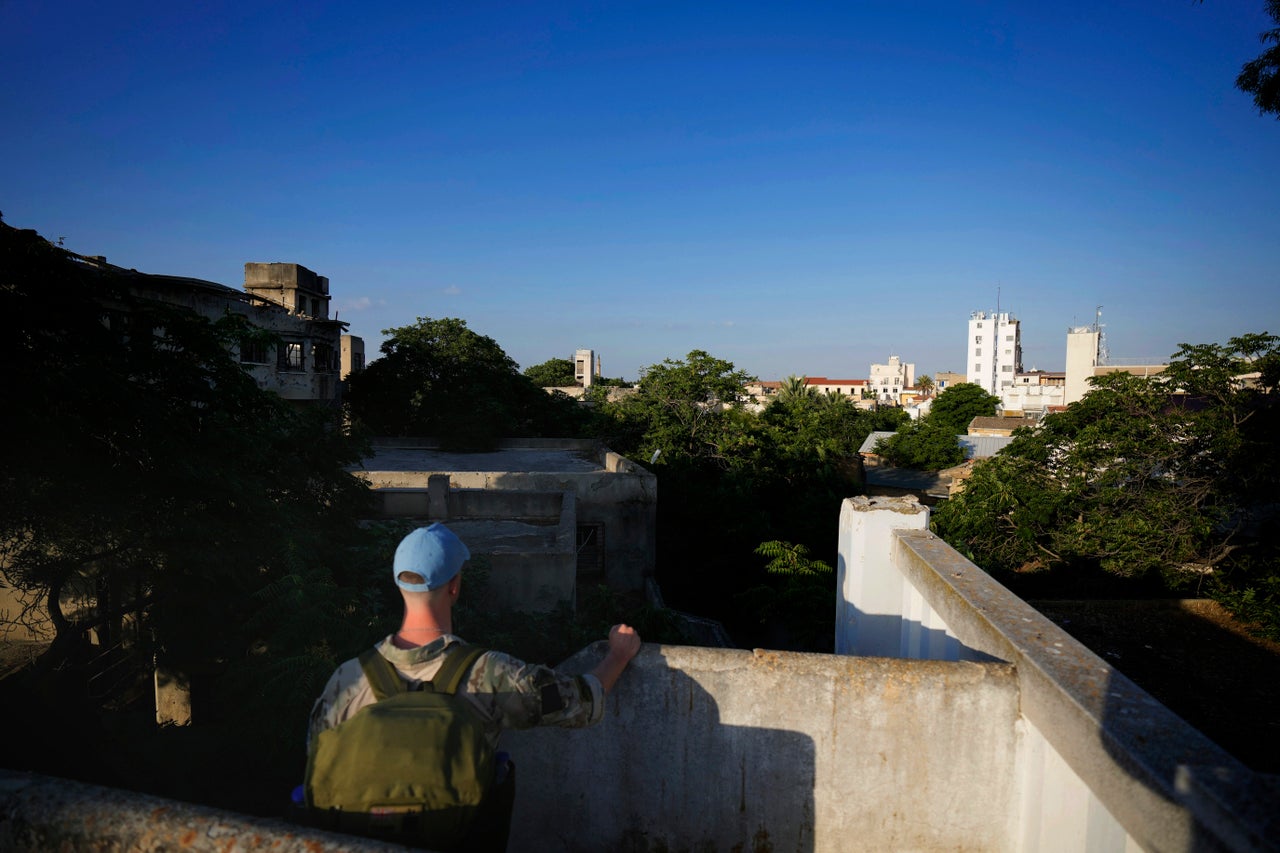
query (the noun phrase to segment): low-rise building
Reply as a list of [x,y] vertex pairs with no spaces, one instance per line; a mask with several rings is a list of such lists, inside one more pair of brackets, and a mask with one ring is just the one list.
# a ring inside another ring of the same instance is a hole
[[833,379],[820,376],[813,377],[805,376],[805,386],[815,389],[819,393],[840,396],[847,396],[855,400],[863,399],[869,386],[868,381],[863,379]]
[[903,363],[897,355],[890,357],[887,364],[871,364],[868,385],[871,394],[878,402],[896,405],[901,403],[900,396],[904,389],[915,387],[915,363]]
[[935,390],[935,394],[943,392],[948,388],[956,384],[961,384],[967,381],[965,374],[948,371],[941,371],[933,375]]
[[1066,373],[1034,370],[1016,374],[1012,385],[1002,388],[1000,396],[1002,408],[1007,412],[1018,412],[1043,414],[1052,406],[1065,405],[1066,385]]

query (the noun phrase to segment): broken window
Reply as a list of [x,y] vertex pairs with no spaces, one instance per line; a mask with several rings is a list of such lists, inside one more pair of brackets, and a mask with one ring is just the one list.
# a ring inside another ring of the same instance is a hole
[[278,348],[278,369],[288,371],[303,371],[305,363],[302,342],[289,342],[281,344]]

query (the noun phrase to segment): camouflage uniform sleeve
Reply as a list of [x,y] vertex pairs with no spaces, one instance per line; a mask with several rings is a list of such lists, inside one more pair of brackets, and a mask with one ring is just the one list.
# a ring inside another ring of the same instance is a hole
[[372,690],[357,659],[352,659],[339,666],[330,678],[322,692],[315,702],[311,713],[307,739],[308,749],[320,732],[336,726],[350,717],[361,708],[374,701]]
[[604,709],[604,691],[598,679],[590,674],[580,675],[564,674],[545,666],[527,664],[501,652],[488,652],[475,663],[461,692],[481,709],[484,714],[505,728],[523,729],[543,725],[570,727],[586,727],[602,719]]

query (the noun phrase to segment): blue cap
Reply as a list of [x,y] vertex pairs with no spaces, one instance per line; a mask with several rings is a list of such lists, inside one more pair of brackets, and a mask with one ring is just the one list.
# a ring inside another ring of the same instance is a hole
[[[423,592],[439,588],[447,583],[458,574],[464,562],[470,558],[470,552],[464,543],[443,524],[436,523],[424,528],[418,528],[407,535],[397,547],[393,563],[393,577],[400,588],[412,592]],[[412,572],[422,576],[426,582],[418,584],[401,581],[399,575],[403,572]]]

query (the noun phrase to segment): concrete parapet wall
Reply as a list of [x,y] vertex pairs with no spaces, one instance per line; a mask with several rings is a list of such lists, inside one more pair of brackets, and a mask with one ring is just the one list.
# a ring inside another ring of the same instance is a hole
[[[588,730],[541,729],[504,735],[520,771],[515,821],[519,849],[535,851],[660,850],[851,850],[1009,850],[1017,799],[1011,773],[1017,749],[1018,696],[1013,668],[997,663],[907,661],[774,652],[646,645],[609,697],[604,721]],[[604,652],[600,644],[565,663],[564,669],[586,671]]]
[[0,849],[12,853],[45,853],[52,850],[135,851],[185,850],[194,853],[233,853],[237,851],[271,851],[275,853],[314,853],[321,850],[336,853],[391,853],[405,848],[348,836],[307,829],[280,821],[254,818],[230,812],[66,780],[0,769]]
[[1016,766],[1020,802],[1016,849],[1034,850],[1254,850],[1280,847],[1280,825],[1276,779],[1252,772],[921,525],[922,510],[910,499],[877,501],[847,499],[841,514],[838,650],[859,655],[867,650],[909,658],[996,658],[1015,665],[1021,707],[1019,756]]

